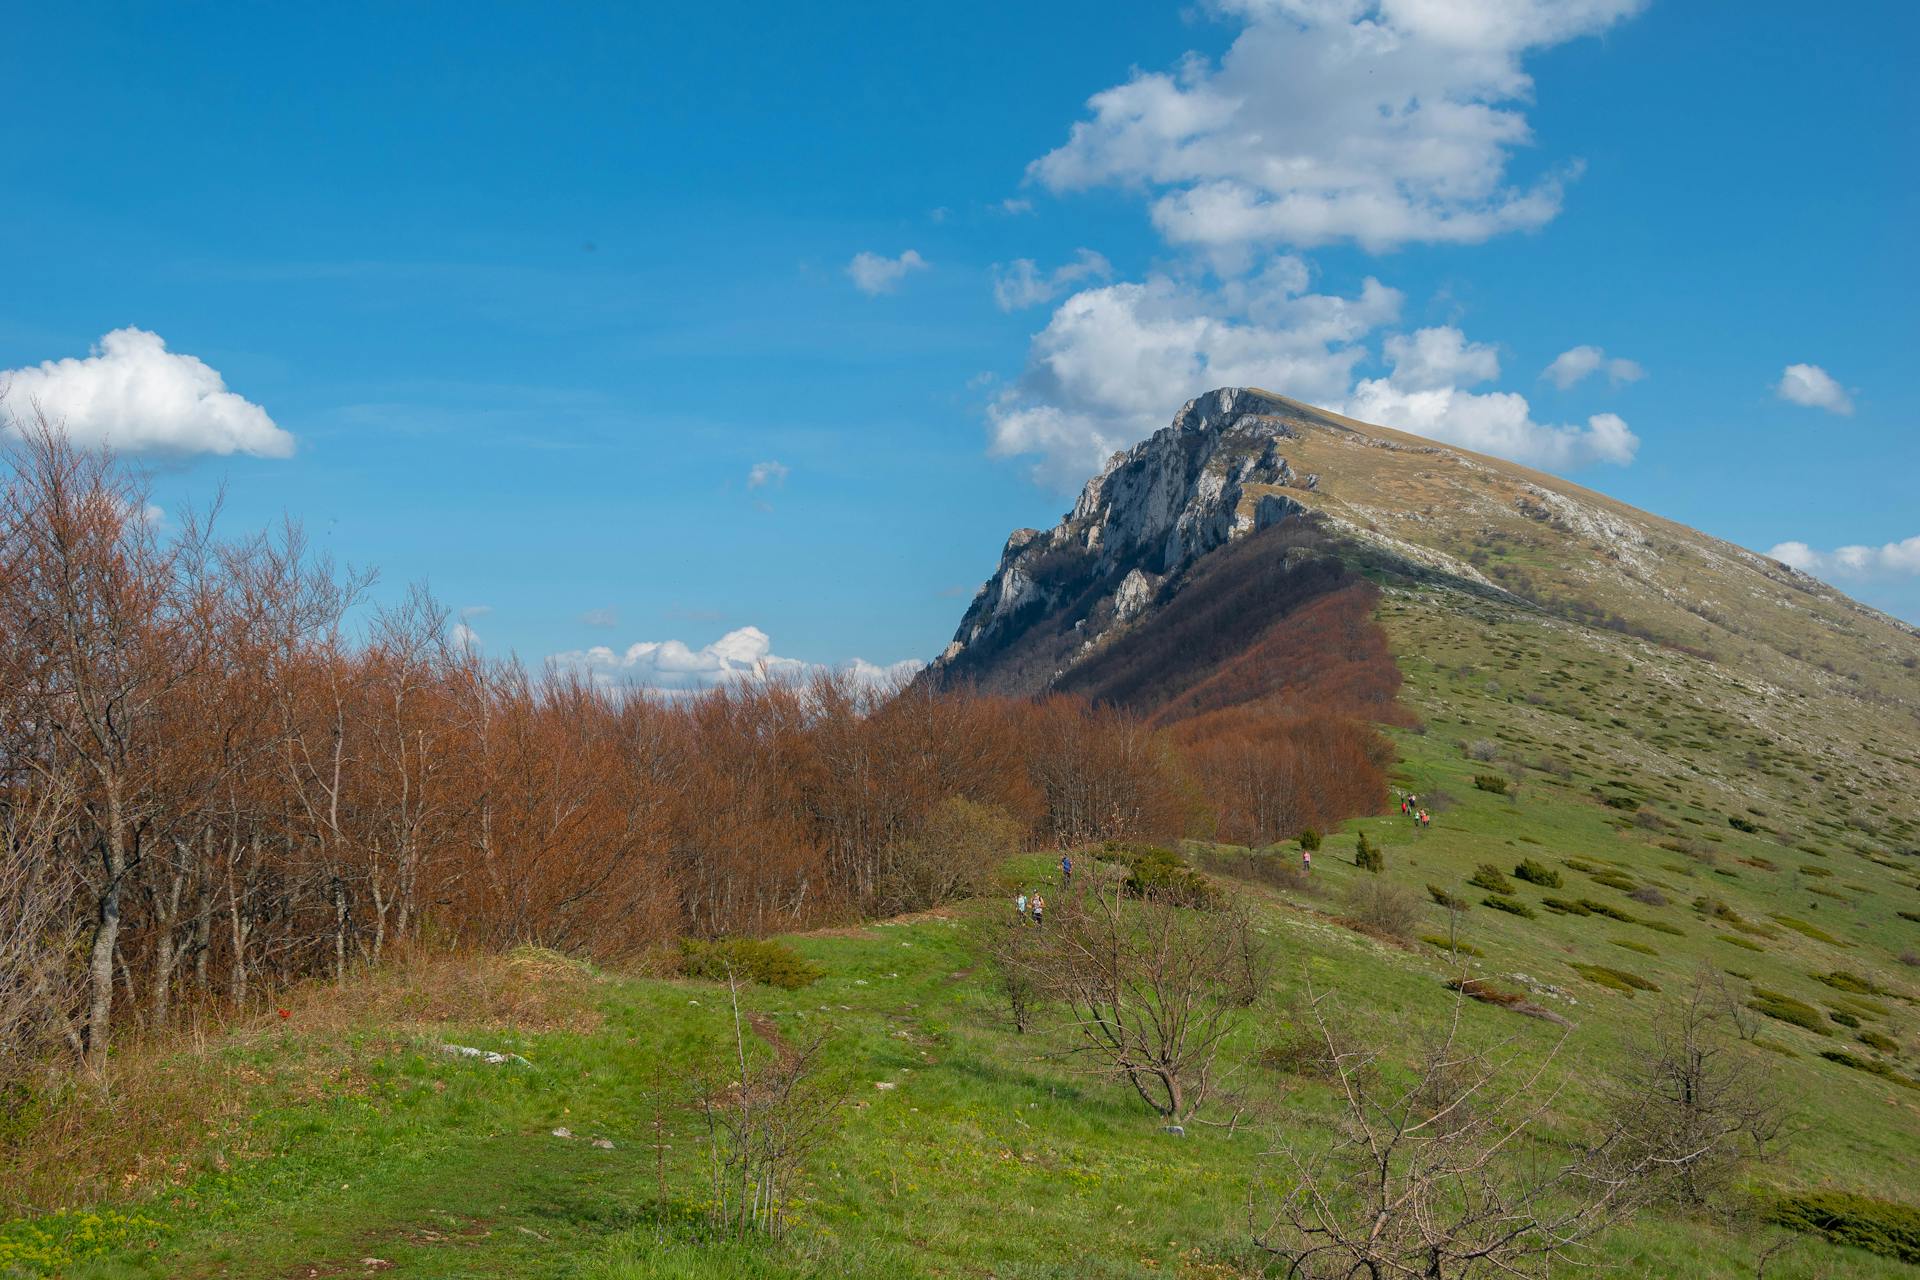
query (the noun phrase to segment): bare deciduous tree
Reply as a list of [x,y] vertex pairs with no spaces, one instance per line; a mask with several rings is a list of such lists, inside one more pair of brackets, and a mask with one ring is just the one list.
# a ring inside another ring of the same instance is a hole
[[1185,1123],[1206,1103],[1218,1084],[1221,1049],[1268,984],[1269,954],[1245,913],[1236,909],[1205,910],[1179,905],[1154,893],[1138,900],[1125,896],[1117,882],[1093,887],[1047,921],[1044,940],[1030,953],[1036,985],[1067,1017],[1068,1054],[1090,1064],[1094,1071],[1123,1079],[1150,1109],[1176,1123]]
[[1787,1111],[1769,1066],[1755,1049],[1729,1036],[1726,990],[1717,970],[1702,968],[1684,997],[1657,1018],[1645,1038],[1629,1047],[1627,1070],[1609,1091],[1626,1153],[1646,1164],[1661,1194],[1687,1208],[1702,1208],[1715,1204],[1747,1165],[1766,1156],[1786,1132]]
[[1271,1154],[1290,1189],[1267,1211],[1253,1205],[1255,1242],[1285,1263],[1285,1277],[1448,1280],[1479,1275],[1536,1275],[1569,1258],[1581,1243],[1639,1206],[1649,1159],[1623,1153],[1617,1128],[1575,1146],[1548,1140],[1540,1130],[1559,1090],[1549,1078],[1564,1037],[1534,1060],[1510,1041],[1489,1050],[1472,1050],[1460,1040],[1462,1001],[1456,1000],[1439,1038],[1425,1049],[1410,1080],[1385,1067],[1380,1050],[1338,1033],[1326,995],[1310,997],[1308,1017],[1325,1046],[1341,1111],[1331,1141],[1313,1150],[1290,1144]]

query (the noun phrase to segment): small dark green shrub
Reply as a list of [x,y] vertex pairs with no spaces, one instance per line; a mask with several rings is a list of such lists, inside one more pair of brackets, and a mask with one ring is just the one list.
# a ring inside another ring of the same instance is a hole
[[1642,954],[1656,957],[1660,954],[1655,948],[1636,941],[1624,939],[1613,939],[1611,944],[1616,946]]
[[1716,936],[1719,941],[1733,945],[1755,952],[1763,952],[1764,948],[1746,938],[1730,935],[1720,934]]
[[1590,916],[1592,911],[1580,902],[1550,896],[1542,898],[1542,905],[1548,910],[1556,914],[1582,916]]
[[1500,870],[1492,864],[1484,863],[1478,865],[1474,874],[1467,882],[1471,885],[1501,894],[1512,894],[1515,888]]
[[678,967],[681,975],[690,978],[725,982],[730,971],[738,978],[791,990],[805,987],[824,975],[824,970],[808,961],[786,944],[771,940],[744,938],[729,938],[713,940],[680,939]]
[[1613,794],[1599,796],[1600,801],[1608,807],[1620,810],[1633,810],[1639,807],[1641,801],[1630,795]]
[[1440,886],[1429,883],[1426,887],[1432,901],[1439,906],[1452,910],[1464,911],[1468,909],[1470,905],[1466,900],[1450,893]]
[[1497,795],[1506,795],[1509,788],[1509,779],[1503,775],[1495,774],[1478,774],[1473,777],[1474,788]]
[[1313,828],[1306,828],[1301,831],[1298,838],[1298,842],[1303,850],[1310,852],[1316,852],[1321,848],[1322,842],[1321,834]]
[[1803,876],[1818,878],[1830,877],[1834,874],[1830,869],[1816,866],[1803,866],[1798,869]]
[[1629,893],[1637,887],[1637,882],[1620,872],[1608,870],[1603,870],[1589,873],[1591,878],[1602,885]]
[[1841,1010],[1830,1010],[1827,1015],[1830,1020],[1842,1026],[1857,1030],[1860,1026],[1860,1019],[1852,1013]]
[[1756,833],[1759,829],[1757,825],[1746,819],[1736,816],[1729,816],[1728,821],[1729,825],[1735,829],[1747,833]]
[[1355,865],[1361,869],[1377,874],[1383,870],[1385,865],[1384,852],[1381,847],[1372,843],[1364,830],[1358,834],[1355,857]]
[[1869,1029],[1861,1032],[1857,1038],[1860,1042],[1880,1052],[1891,1054],[1896,1054],[1899,1048],[1898,1043],[1892,1038],[1879,1031]]
[[1903,919],[1913,922],[1920,923],[1920,912],[1900,910],[1895,914]]
[[1637,918],[1628,913],[1603,902],[1594,899],[1582,898],[1579,903],[1593,913],[1626,923],[1637,923]]
[[1524,859],[1513,869],[1513,875],[1518,879],[1546,888],[1560,888],[1563,882],[1559,873],[1532,859]]
[[1858,1247],[1879,1255],[1910,1263],[1920,1263],[1920,1208],[1843,1191],[1823,1190],[1784,1196],[1772,1202],[1766,1215],[1770,1221],[1797,1231],[1818,1234],[1836,1243]]
[[1833,1031],[1822,1022],[1819,1009],[1789,996],[1770,990],[1754,988],[1747,1006],[1767,1016],[1798,1026],[1822,1036],[1831,1036]]
[[1645,919],[1644,918],[1636,921],[1640,926],[1673,936],[1685,936],[1685,930],[1677,926],[1661,921]]
[[1482,899],[1484,905],[1525,918],[1535,918],[1536,913],[1524,903],[1515,899],[1495,894],[1490,894]]

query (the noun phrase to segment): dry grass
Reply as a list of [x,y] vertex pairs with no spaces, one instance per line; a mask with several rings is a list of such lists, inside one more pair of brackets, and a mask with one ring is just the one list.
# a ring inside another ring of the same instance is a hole
[[591,1032],[599,1022],[588,968],[554,952],[521,947],[502,956],[479,953],[414,954],[341,985],[320,982],[282,994],[276,1007],[223,1025],[203,1021],[165,1036],[126,1040],[103,1068],[75,1071],[62,1064],[19,1082],[0,1115],[0,1212],[12,1214],[118,1199],[205,1171],[268,1154],[250,1148],[246,1123],[263,1096],[283,1105],[363,1090],[367,1060],[413,1038],[427,1039],[442,1028]]

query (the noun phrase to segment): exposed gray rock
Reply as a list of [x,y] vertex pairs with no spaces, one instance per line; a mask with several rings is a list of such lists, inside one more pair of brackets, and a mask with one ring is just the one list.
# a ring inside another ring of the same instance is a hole
[[1167,426],[1133,448],[1114,454],[1100,474],[1088,481],[1071,511],[1052,531],[1018,530],[1009,538],[995,573],[977,592],[949,647],[929,668],[934,679],[972,654],[990,652],[1033,618],[1084,598],[1074,639],[1080,652],[1093,649],[1107,629],[1138,617],[1166,583],[1210,551],[1306,509],[1299,503],[1272,493],[1245,504],[1248,486],[1287,486],[1307,491],[1317,486],[1317,477],[1298,478],[1284,454],[1296,424],[1340,425],[1309,409],[1248,388],[1221,388],[1188,402]]

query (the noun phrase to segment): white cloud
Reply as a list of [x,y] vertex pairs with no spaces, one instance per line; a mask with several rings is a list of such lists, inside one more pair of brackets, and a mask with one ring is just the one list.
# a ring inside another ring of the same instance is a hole
[[619,617],[617,610],[610,608],[598,608],[585,611],[578,616],[578,621],[585,626],[602,629],[610,629],[618,625]]
[[1920,534],[1903,540],[1877,546],[1849,545],[1830,550],[1818,550],[1801,541],[1782,542],[1770,549],[1768,555],[1804,572],[1827,579],[1882,580],[1920,576]]
[[228,390],[219,372],[193,356],[169,351],[160,335],[129,326],[104,335],[88,357],[62,359],[0,373],[0,409],[23,421],[36,407],[81,445],[110,447],[121,452],[182,455],[203,453],[287,457],[294,452],[294,437],[276,425],[263,408]]
[[1534,141],[1523,111],[1534,87],[1521,62],[1528,53],[1603,30],[1641,7],[1643,0],[1212,0],[1214,10],[1245,25],[1218,64],[1191,53],[1172,73],[1142,73],[1089,99],[1090,117],[1074,125],[1065,144],[1030,164],[1029,178],[1056,193],[1115,184],[1150,192],[1154,225],[1170,243],[1208,250],[1221,265],[1243,261],[1249,248],[1280,244],[1302,247],[1349,240],[1375,252],[1414,242],[1476,243],[1505,232],[1541,227],[1558,213],[1565,170],[1516,185],[1507,174],[1512,152]]
[[582,671],[600,684],[678,693],[696,691],[737,682],[799,681],[822,671],[841,671],[870,684],[912,674],[922,664],[911,660],[881,666],[856,657],[842,664],[815,664],[774,654],[768,635],[757,627],[747,626],[727,632],[719,640],[695,650],[679,640],[635,643],[618,652],[607,645],[553,654],[548,661],[561,669]]
[[994,207],[1001,213],[1012,216],[1016,216],[1031,213],[1033,209],[1032,201],[1024,198],[1011,197],[1001,201]]
[[1541,377],[1552,382],[1562,390],[1568,389],[1595,373],[1604,370],[1610,383],[1615,386],[1640,380],[1646,375],[1639,362],[1623,358],[1609,358],[1602,347],[1582,344],[1563,352],[1542,372]]
[[1398,314],[1401,295],[1369,278],[1354,298],[1307,293],[1308,269],[1297,258],[1281,257],[1258,276],[1206,290],[1163,277],[1084,290],[1064,300],[1030,345],[1027,371],[989,405],[990,455],[1036,455],[1035,480],[1069,490],[1099,468],[1108,456],[1162,426],[1183,400],[1220,385],[1258,385],[1307,400],[1331,403],[1343,396],[1364,349],[1353,344]]
[[1459,329],[1449,326],[1420,329],[1412,334],[1388,335],[1383,344],[1383,354],[1393,368],[1392,381],[1401,389],[1422,391],[1457,385],[1470,386],[1497,378],[1499,374],[1498,354],[1492,346],[1470,342]]
[[916,250],[908,249],[894,259],[864,251],[855,255],[846,269],[857,289],[870,296],[893,292],[909,272],[926,269],[930,265]]
[[495,611],[492,605],[470,605],[461,608],[458,612],[461,619],[467,621],[490,615]]
[[1799,405],[1818,408],[1840,415],[1852,415],[1854,408],[1853,402],[1845,389],[1820,366],[1808,364],[1793,364],[1786,367],[1776,389],[1777,395],[1783,399]]
[[782,487],[790,474],[790,467],[778,461],[770,460],[755,463],[749,470],[747,485],[750,490],[765,487]]
[[1112,266],[1104,256],[1093,250],[1082,248],[1076,251],[1075,259],[1049,273],[1041,273],[1032,259],[1019,259],[1004,267],[996,264],[993,270],[993,292],[996,303],[1002,311],[1012,311],[1050,301],[1064,293],[1077,282],[1090,279],[1106,280],[1112,276]]
[[1465,389],[1499,376],[1497,356],[1491,347],[1472,343],[1456,328],[1447,326],[1388,336],[1382,348],[1391,370],[1387,377],[1360,380],[1343,408],[1349,416],[1538,467],[1564,471],[1599,462],[1625,465],[1633,460],[1639,441],[1619,416],[1604,412],[1590,417],[1585,427],[1541,424],[1533,420],[1527,398],[1512,392],[1475,392]]
[[448,638],[455,649],[465,652],[477,652],[481,647],[481,641],[477,633],[464,622],[456,622],[450,630]]

